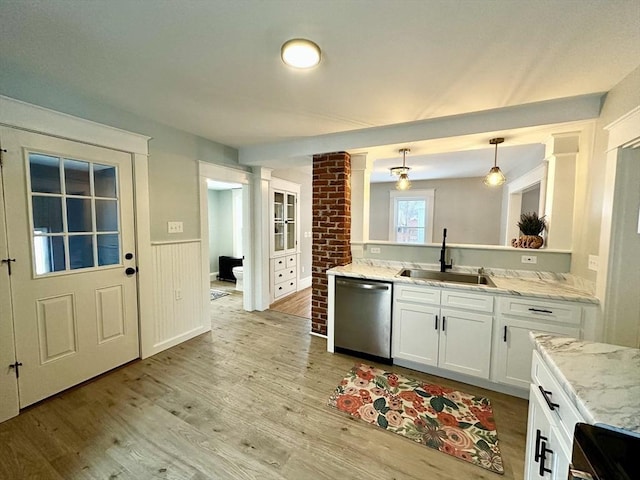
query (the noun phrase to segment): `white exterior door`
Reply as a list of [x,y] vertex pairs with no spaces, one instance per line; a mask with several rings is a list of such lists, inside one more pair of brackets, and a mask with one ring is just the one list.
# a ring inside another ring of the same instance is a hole
[[132,162],[130,154],[8,128],[0,128],[0,138],[6,152],[3,157],[2,182],[4,188],[8,253],[2,268],[11,272],[10,279],[17,364],[12,368],[19,369],[18,387],[21,408],[139,357],[135,243],[133,211]]

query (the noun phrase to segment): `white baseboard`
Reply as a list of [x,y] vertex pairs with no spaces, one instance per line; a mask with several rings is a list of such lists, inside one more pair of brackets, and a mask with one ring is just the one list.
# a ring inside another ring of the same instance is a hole
[[310,331],[310,335],[322,338],[327,339],[327,335],[320,334],[312,331]]
[[299,291],[303,290],[312,286],[312,278],[313,277],[309,276],[304,278],[299,279],[298,283],[297,284],[297,291]]
[[211,273],[210,274],[210,281],[214,281],[216,280],[219,273],[220,272],[213,272]]

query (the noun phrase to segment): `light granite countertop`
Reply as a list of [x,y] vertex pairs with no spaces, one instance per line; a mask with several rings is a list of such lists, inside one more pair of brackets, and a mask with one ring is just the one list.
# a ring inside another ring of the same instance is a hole
[[564,390],[588,423],[607,426],[640,437],[640,350],[632,348],[541,334],[530,333],[535,347],[558,380]]
[[[574,301],[593,304],[599,304],[598,299],[590,292],[589,287],[570,275],[541,272],[530,272],[510,270],[485,269],[485,274],[489,276],[497,287],[490,287],[483,285],[453,283],[431,280],[403,277],[398,274],[404,268],[420,268],[438,271],[438,265],[382,261],[361,260],[344,266],[335,267],[327,271],[327,275],[333,275],[401,283],[408,283],[468,290],[482,291],[495,294],[512,295],[549,299]],[[470,273],[477,273],[477,267],[454,267],[453,272]]]

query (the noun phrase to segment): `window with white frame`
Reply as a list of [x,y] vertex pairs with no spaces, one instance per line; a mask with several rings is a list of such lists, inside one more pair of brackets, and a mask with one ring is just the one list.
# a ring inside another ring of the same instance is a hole
[[434,199],[435,192],[432,188],[427,190],[401,191],[390,191],[390,229],[389,240],[398,243],[404,243],[419,244],[432,243]]

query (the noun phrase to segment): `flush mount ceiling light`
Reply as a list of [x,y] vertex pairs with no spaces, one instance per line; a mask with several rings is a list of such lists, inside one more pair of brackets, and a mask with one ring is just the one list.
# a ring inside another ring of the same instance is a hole
[[484,184],[488,186],[499,186],[505,183],[506,179],[504,175],[500,169],[497,165],[497,148],[499,144],[504,142],[504,138],[495,138],[490,140],[489,144],[495,145],[494,165],[484,179]]
[[391,175],[398,176],[398,180],[396,184],[396,190],[407,190],[411,187],[411,183],[409,179],[408,174],[410,168],[406,166],[406,153],[410,152],[410,149],[406,148],[403,148],[398,151],[403,154],[403,163],[402,167],[394,167],[390,168]]
[[304,69],[311,68],[319,64],[321,57],[321,51],[318,45],[311,41],[306,39],[301,39],[291,39],[283,44],[281,50],[281,57],[284,63],[295,68]]

